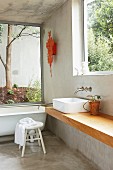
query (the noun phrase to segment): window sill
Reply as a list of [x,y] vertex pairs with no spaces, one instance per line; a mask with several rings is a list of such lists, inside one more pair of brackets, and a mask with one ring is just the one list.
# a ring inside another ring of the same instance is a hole
[[0,108],[4,108],[15,107],[25,107],[34,106],[38,106],[42,104],[42,102],[40,102],[34,103],[36,102],[32,103],[29,102],[25,103],[21,103],[7,104],[0,104]]
[[104,76],[109,75],[113,75],[113,71],[98,71],[94,72],[90,72],[83,74],[73,75],[76,76],[91,76],[89,75],[94,76],[102,76],[103,75]]

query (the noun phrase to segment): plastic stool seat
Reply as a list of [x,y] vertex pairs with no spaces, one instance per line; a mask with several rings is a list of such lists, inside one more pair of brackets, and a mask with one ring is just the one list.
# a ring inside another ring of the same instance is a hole
[[26,127],[27,130],[31,130],[43,127],[43,123],[41,122],[37,122],[37,124],[35,125],[30,126]]
[[[33,141],[37,140],[38,141],[38,145],[41,146],[42,146],[42,148],[45,155],[46,153],[45,147],[44,143],[41,131],[40,129],[43,125],[43,123],[41,122],[37,122],[36,125],[26,126],[25,130],[24,139],[24,144],[22,149],[22,153],[21,157],[25,156],[24,155],[26,143],[27,141],[31,141],[31,139],[29,139],[29,136],[32,134],[28,132],[32,131]],[[19,146],[19,150],[21,148],[20,144]]]

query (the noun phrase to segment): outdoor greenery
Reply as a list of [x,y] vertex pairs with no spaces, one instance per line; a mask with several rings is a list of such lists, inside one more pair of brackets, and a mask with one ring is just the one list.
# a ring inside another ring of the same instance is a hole
[[0,24],[0,44],[2,42],[1,37],[2,37],[3,29],[3,24]]
[[11,104],[15,103],[14,100],[13,100],[10,99],[6,101],[7,104]]
[[[22,37],[29,36],[36,37],[34,38],[38,38],[40,37],[40,33],[38,29],[37,28],[37,27],[28,26],[22,25],[14,25],[6,24],[7,28],[7,37],[6,54],[6,61],[4,61],[3,56],[2,57],[0,52],[0,60],[2,64],[4,67],[5,71],[6,87],[6,88],[11,90],[12,88],[12,77],[11,72],[12,56],[12,46],[15,41],[20,38],[21,38],[22,41]],[[5,25],[4,24],[0,24],[0,43],[2,43],[2,35],[4,28]]]
[[88,95],[87,97],[91,98],[88,100],[92,102],[98,101],[102,98],[101,97],[100,95]]
[[90,71],[105,71],[112,70],[113,72],[113,1],[109,0],[96,0],[94,1],[93,1],[87,5],[88,15],[88,22],[87,20],[88,28],[88,53],[89,67]]
[[19,85],[15,84],[14,83],[13,88],[18,88],[18,86]]
[[7,94],[13,95],[14,93],[14,91],[13,90],[9,90],[8,89]]
[[41,101],[41,86],[39,81],[37,80],[32,83],[32,80],[30,83],[27,90],[26,97],[27,98],[29,102],[36,102]]
[[[36,81],[28,86],[26,83],[24,86],[24,81],[23,79],[23,83],[18,84],[13,84],[13,81],[16,82],[14,78],[13,80],[13,73],[12,75],[13,66],[12,62],[14,62],[13,54],[14,50],[14,46],[18,45],[18,48],[21,48],[21,42],[24,44],[27,37],[33,37],[29,40],[37,39],[38,40],[40,37],[40,28],[38,27],[22,25],[1,24],[0,24],[0,44],[1,48],[0,55],[0,62],[5,72],[5,75],[2,79],[1,77],[0,92],[0,104],[8,104],[28,102],[36,102],[41,101],[41,86],[39,82],[37,81]],[[27,67],[28,63],[28,60],[27,60],[31,54],[27,55],[26,50],[27,52],[27,48],[26,48],[24,49],[24,45],[23,47],[24,53],[20,54],[23,55],[23,59],[21,62],[21,57],[19,58],[18,56],[17,61],[20,63],[22,62],[25,63],[26,70],[30,68]],[[38,44],[39,41],[34,41],[38,50],[39,43]],[[23,67],[18,67],[18,68],[22,69],[18,71],[22,71]],[[4,79],[5,84],[3,85],[2,80]],[[18,55],[15,54],[15,57],[17,57]],[[38,57],[37,55],[37,60],[39,60]],[[31,46],[32,47],[32,42],[31,41]],[[27,46],[27,42],[25,45]],[[2,46],[3,44],[3,48],[2,50]],[[36,74],[40,74],[38,73],[36,72]],[[28,43],[29,46],[30,44],[30,43]],[[38,51],[35,53],[37,54]],[[18,42],[16,41],[19,40]],[[31,49],[32,52],[32,48]],[[26,62],[25,60],[26,58]]]

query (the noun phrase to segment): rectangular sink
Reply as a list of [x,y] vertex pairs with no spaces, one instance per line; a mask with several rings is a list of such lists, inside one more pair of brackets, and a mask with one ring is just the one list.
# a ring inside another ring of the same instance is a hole
[[55,98],[57,99],[53,99],[53,108],[59,111],[66,113],[72,113],[83,112],[87,112],[83,107],[84,103],[85,104],[85,108],[88,109],[89,109],[88,103],[86,103],[88,100],[77,98]]

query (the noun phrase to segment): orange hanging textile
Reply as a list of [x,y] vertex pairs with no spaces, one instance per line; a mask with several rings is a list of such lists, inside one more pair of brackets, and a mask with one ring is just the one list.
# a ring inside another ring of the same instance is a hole
[[50,66],[50,70],[51,76],[52,78],[52,67],[53,59],[53,55],[56,55],[56,44],[51,36],[51,32],[52,31],[48,32],[48,38],[49,36],[47,43],[46,42],[46,47],[48,50],[48,62]]

